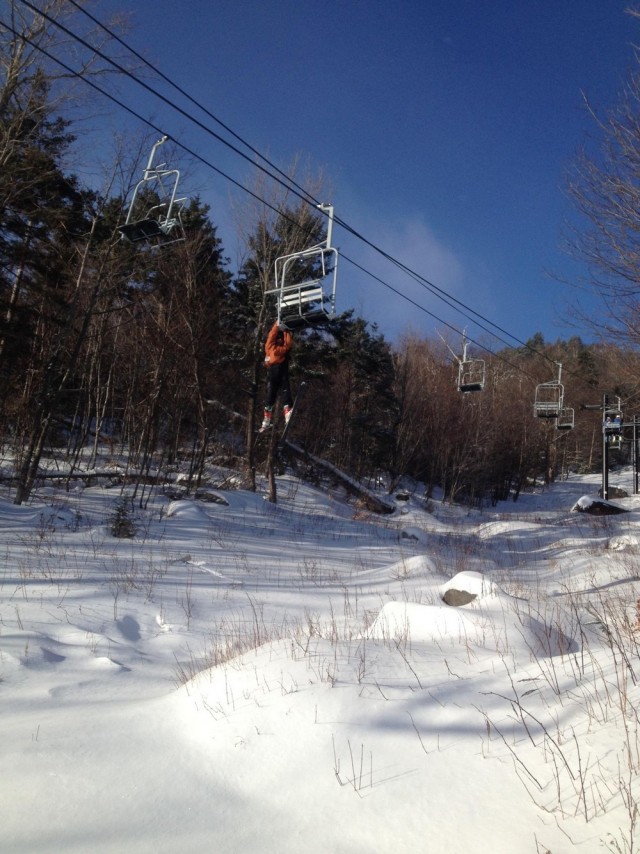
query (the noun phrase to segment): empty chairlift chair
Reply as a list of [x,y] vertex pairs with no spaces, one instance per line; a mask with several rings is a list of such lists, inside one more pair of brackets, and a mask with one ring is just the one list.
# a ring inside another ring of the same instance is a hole
[[180,174],[177,169],[167,169],[165,163],[154,167],[154,161],[157,149],[169,138],[165,136],[153,145],[142,179],[137,183],[132,196],[125,223],[118,227],[122,238],[132,243],[146,242],[155,245],[163,245],[183,240],[185,236],[181,218],[181,212],[186,198],[177,198],[177,191]]
[[563,407],[558,416],[556,424],[557,430],[564,431],[573,429],[575,425],[574,410],[573,408]]
[[556,381],[541,384],[536,387],[534,406],[534,414],[540,418],[558,418],[563,409],[564,401],[564,388],[562,384]]
[[463,344],[463,352],[462,359],[458,360],[459,368],[457,390],[464,393],[477,392],[484,390],[486,369],[484,359],[472,359],[467,357],[467,341],[465,340]]
[[553,381],[540,384],[536,387],[534,403],[534,415],[539,418],[552,419],[556,419],[560,417],[564,409],[564,387],[561,382],[562,364],[556,363],[558,366],[558,379]]
[[317,206],[328,215],[327,237],[325,242],[301,251],[277,258],[275,264],[275,287],[266,293],[274,294],[276,299],[278,321],[293,329],[308,325],[315,325],[334,317],[338,258],[338,252],[331,244],[333,217],[333,208],[330,204]]

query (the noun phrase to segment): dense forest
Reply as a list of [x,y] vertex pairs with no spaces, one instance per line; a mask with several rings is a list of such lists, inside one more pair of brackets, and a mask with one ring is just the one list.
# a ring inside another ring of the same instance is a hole
[[[233,273],[208,207],[197,195],[183,201],[179,239],[156,244],[124,241],[120,232],[140,166],[120,162],[103,184],[120,189],[106,193],[82,184],[74,174],[78,107],[71,82],[51,70],[41,49],[61,38],[52,22],[74,12],[67,2],[40,3],[45,19],[18,2],[7,4],[13,28],[0,28],[0,415],[5,478],[14,483],[16,504],[29,499],[46,456],[68,475],[109,458],[125,459],[130,480],[141,484],[182,467],[189,472],[188,487],[197,487],[211,461],[241,472],[244,486],[256,489],[256,475],[281,466],[274,440],[255,439],[264,392],[263,343],[275,314],[272,290],[275,259],[323,240],[326,220],[313,206],[286,190],[273,191],[265,205],[256,204],[243,220],[244,263]],[[605,293],[609,314],[592,321],[607,343],[584,343],[579,336],[547,343],[536,331],[524,347],[500,349],[473,345],[467,358],[484,360],[484,384],[480,392],[463,393],[457,388],[462,342],[449,332],[431,339],[412,334],[393,344],[354,310],[296,330],[290,373],[294,388],[304,379],[309,389],[295,423],[295,445],[307,451],[286,457],[305,477],[320,478],[319,458],[364,485],[383,482],[390,490],[410,481],[424,485],[429,495],[438,487],[447,500],[479,504],[516,498],[525,485],[572,470],[596,471],[602,460],[602,402],[605,394],[619,401],[626,422],[640,412],[636,331],[638,263],[637,165],[640,158],[637,99],[630,96],[608,121],[603,149],[595,160],[585,155],[570,178],[570,188],[586,223],[573,248],[591,263],[595,284]],[[558,419],[535,417],[536,387],[558,379],[561,369],[565,410],[573,412],[573,429],[559,429]],[[628,430],[610,455],[613,463],[630,459],[632,444]],[[148,188],[139,200],[147,211],[160,201]],[[129,150],[145,152],[133,139]]]

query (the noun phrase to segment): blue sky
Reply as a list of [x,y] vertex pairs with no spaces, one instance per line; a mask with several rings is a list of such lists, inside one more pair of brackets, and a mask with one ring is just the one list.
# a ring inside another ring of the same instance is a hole
[[[624,13],[628,0],[409,0],[402,2],[371,0],[271,0],[199,0],[147,3],[100,0],[92,9],[101,18],[121,8],[131,15],[126,40],[216,116],[283,169],[299,154],[314,174],[322,170],[336,214],[368,239],[521,341],[541,330],[547,340],[589,333],[564,323],[565,303],[580,293],[557,280],[566,277],[577,282],[585,272],[561,249],[563,222],[575,214],[564,190],[565,175],[580,145],[597,131],[584,108],[583,93],[600,110],[612,107],[634,61],[632,43],[640,41],[640,24]],[[340,228],[333,239],[342,252],[406,295],[411,303],[341,260],[337,308],[353,308],[392,339],[408,329],[430,337],[443,326],[421,308],[486,342],[486,335],[468,318],[452,310]],[[133,86],[123,88],[123,100],[240,182],[248,180],[251,169],[246,162],[160,102]],[[213,171],[199,168],[188,176],[192,186],[212,207],[212,216],[230,256],[236,253],[229,194],[237,191]],[[195,115],[196,110],[164,85],[162,91]]]

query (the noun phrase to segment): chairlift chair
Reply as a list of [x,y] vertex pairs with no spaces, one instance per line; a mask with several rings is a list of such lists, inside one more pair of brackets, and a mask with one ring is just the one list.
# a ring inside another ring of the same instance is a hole
[[[333,220],[333,206],[321,204],[317,207],[328,214],[327,238],[325,242],[301,251],[277,258],[275,262],[275,287],[266,293],[275,295],[277,306],[277,319],[291,329],[317,324],[335,317],[335,301],[337,278],[338,252],[331,244]],[[299,276],[299,270],[301,265],[314,271],[311,277]]]
[[617,408],[609,408],[604,411],[603,420],[603,431],[606,436],[620,436],[622,429],[622,425],[623,419],[621,410]]
[[558,379],[540,384],[536,388],[534,402],[534,415],[539,418],[550,419],[558,419],[564,411],[564,387],[561,382],[562,368],[562,364],[557,361],[558,373]]
[[610,447],[620,448],[622,442],[622,424],[623,420],[622,413],[619,409],[608,409],[604,411],[603,429],[604,439]]
[[564,408],[564,387],[559,381],[552,381],[545,383],[539,384],[536,388],[534,403],[534,415],[539,418],[556,419],[560,416]]
[[569,430],[574,428],[575,424],[574,415],[575,417],[574,409],[572,408],[563,407],[558,416],[556,424],[556,428],[561,431]]
[[[181,214],[186,198],[177,198],[177,191],[180,175],[179,170],[166,168],[166,164],[153,165],[157,149],[169,138],[165,136],[153,145],[143,177],[135,186],[125,222],[118,229],[123,239],[131,243],[147,242],[163,245],[183,240],[185,236],[181,218]],[[158,202],[147,209],[141,219],[135,219],[140,207],[139,193],[145,190],[153,191]]]
[[485,362],[483,359],[475,359],[467,358],[467,341],[463,340],[463,352],[462,359],[458,360],[459,367],[458,374],[458,391],[465,393],[478,392],[484,390],[486,369]]

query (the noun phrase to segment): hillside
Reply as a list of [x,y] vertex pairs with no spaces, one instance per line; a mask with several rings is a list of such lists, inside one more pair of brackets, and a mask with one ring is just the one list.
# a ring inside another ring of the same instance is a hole
[[[570,512],[581,495],[595,495],[600,481],[595,476],[573,478],[489,512],[424,501],[416,491],[389,516],[362,515],[339,494],[331,496],[289,477],[280,477],[278,506],[249,491],[209,489],[208,501],[153,495],[145,509],[125,510],[119,490],[79,484],[73,492],[41,487],[24,507],[3,499],[0,517],[0,755],[3,852],[309,852],[444,852],[456,853],[634,851],[639,766],[637,621],[640,497],[616,502],[630,512],[609,518]],[[446,605],[442,597],[452,589],[476,597],[460,607]]]

